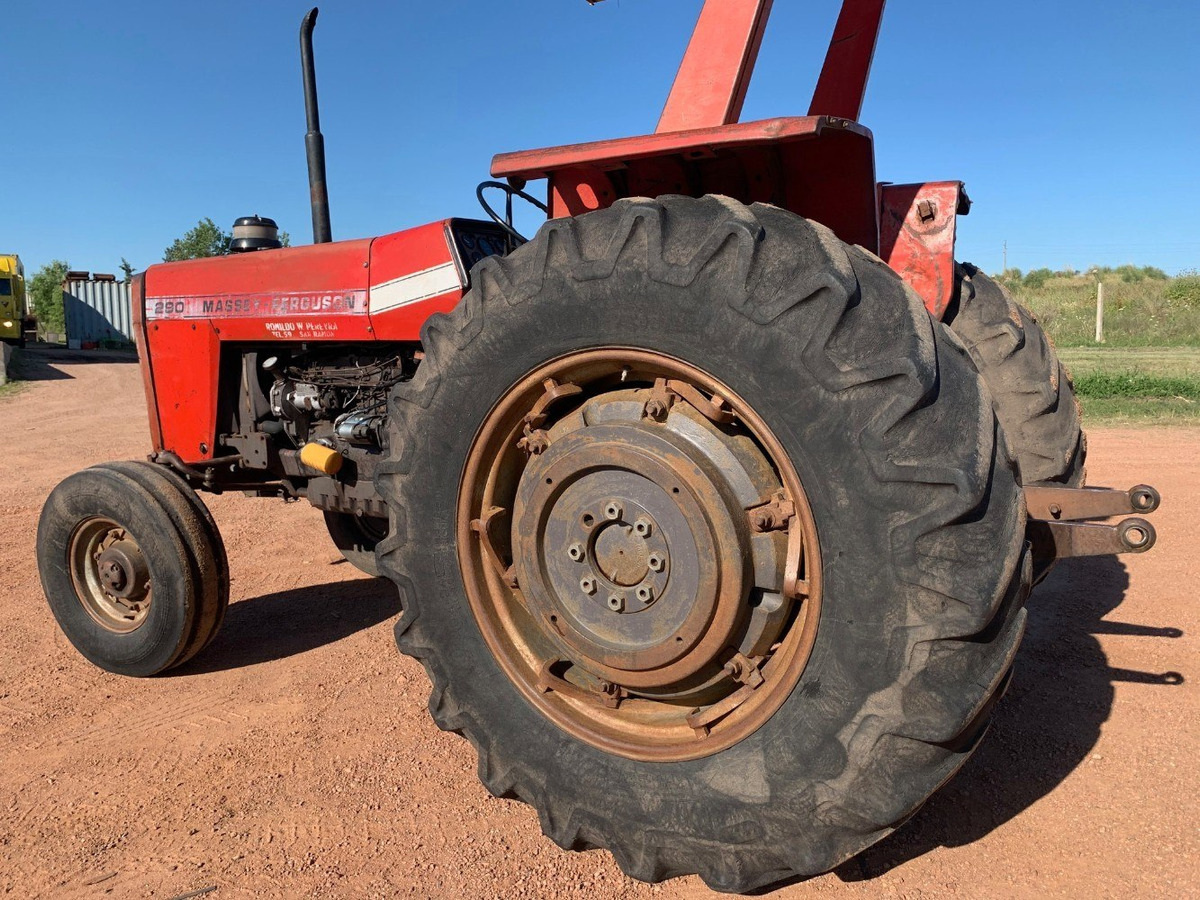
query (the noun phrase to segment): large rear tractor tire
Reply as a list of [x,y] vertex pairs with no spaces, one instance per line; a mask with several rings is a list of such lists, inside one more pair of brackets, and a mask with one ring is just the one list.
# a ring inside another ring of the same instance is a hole
[[157,465],[143,462],[118,462],[93,467],[70,476],[54,489],[42,510],[37,535],[38,563],[45,595],[57,622],[73,645],[91,662],[109,671],[130,676],[150,676],[187,662],[208,645],[220,628],[229,599],[229,570],[224,547],[210,512],[181,478]]
[[365,516],[361,517],[349,514],[330,511],[324,511],[324,518],[328,532],[335,545],[349,563],[362,572],[372,577],[379,577],[380,573],[376,559],[376,546],[388,533],[388,523],[386,519]]
[[608,848],[627,874],[649,882],[695,872],[716,890],[743,891],[828,870],[893,831],[963,764],[985,730],[992,705],[1004,690],[1024,627],[1029,576],[1020,485],[977,372],[889,268],[822,227],[774,207],[676,197],[622,201],[607,210],[549,223],[526,245],[474,268],[471,290],[450,315],[432,317],[421,332],[426,356],[413,381],[396,386],[389,401],[391,457],[379,482],[391,510],[391,534],[379,545],[380,566],[400,587],[404,611],[395,629],[401,650],[421,660],[433,684],[430,709],[439,726],[467,736],[479,753],[479,775],[492,794],[519,798],[537,809],[544,832],[564,849]]
[[995,412],[1015,454],[1022,483],[1051,482],[1082,487],[1085,477],[1086,438],[1082,430],[1080,412],[1070,376],[1058,358],[1051,340],[1031,312],[1017,303],[1006,288],[969,263],[957,266],[957,293],[944,321],[966,346],[992,396]]

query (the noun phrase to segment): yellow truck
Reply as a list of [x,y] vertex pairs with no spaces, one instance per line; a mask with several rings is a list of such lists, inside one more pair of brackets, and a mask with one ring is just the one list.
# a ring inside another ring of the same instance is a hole
[[24,272],[23,267],[17,254],[0,254],[0,339],[7,343],[23,347],[28,333],[36,330],[36,321],[29,313],[27,305]]

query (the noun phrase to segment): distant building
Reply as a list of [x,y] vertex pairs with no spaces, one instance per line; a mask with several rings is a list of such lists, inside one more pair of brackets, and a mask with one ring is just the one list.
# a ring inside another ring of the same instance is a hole
[[119,280],[112,274],[69,271],[63,285],[64,318],[68,345],[72,347],[125,346],[134,342],[131,308],[130,285]]

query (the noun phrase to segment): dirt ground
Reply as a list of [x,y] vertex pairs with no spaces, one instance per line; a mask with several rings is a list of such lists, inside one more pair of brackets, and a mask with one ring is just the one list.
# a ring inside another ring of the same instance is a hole
[[[475,753],[465,741],[437,730],[425,710],[429,686],[420,665],[397,654],[391,634],[399,603],[390,583],[366,579],[339,559],[312,508],[233,496],[210,498],[232,562],[232,604],[223,631],[204,655],[166,677],[138,681],[107,674],[86,663],[60,634],[42,598],[34,562],[35,525],[44,497],[62,477],[94,462],[145,455],[148,436],[139,372],[134,364],[37,351],[26,371],[35,380],[14,396],[0,398],[0,692],[0,892],[12,897],[172,897],[215,885],[204,897],[702,897],[711,893],[694,877],[652,887],[627,880],[605,852],[564,853],[541,835],[534,812],[518,803],[491,798],[475,778]],[[1061,566],[1035,594],[1016,677],[980,753],[904,829],[832,874],[779,889],[773,897],[1180,897],[1200,895],[1200,552],[1200,428],[1093,431],[1089,470],[1092,483],[1154,483],[1166,498],[1155,518],[1160,544],[1150,555],[1075,561]]]

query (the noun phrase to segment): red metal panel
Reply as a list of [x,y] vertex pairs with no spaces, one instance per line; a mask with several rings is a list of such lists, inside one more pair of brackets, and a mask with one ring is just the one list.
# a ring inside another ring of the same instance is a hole
[[131,285],[131,315],[135,342],[137,349],[146,398],[153,451],[163,450],[158,403],[154,385],[152,361],[144,316],[145,273],[134,275]]
[[732,124],[738,121],[772,6],[773,0],[706,0],[655,132],[661,133]]
[[869,131],[856,123],[823,117],[777,119],[708,129],[556,148],[497,158],[493,171],[498,175],[518,175],[525,178],[550,177],[551,216],[570,216],[609,206],[619,198],[680,193],[691,196],[717,192],[746,203],[768,202],[824,223],[844,240],[874,250],[878,248],[878,201],[875,184],[873,142]]
[[148,272],[145,315],[148,322],[186,320],[211,322],[214,332],[224,340],[372,340],[367,310],[367,268],[370,239],[239,254],[154,266]]
[[219,364],[219,339],[210,321],[163,320],[147,322],[148,342],[153,363],[155,403],[161,426],[155,449],[171,449],[189,462],[212,458],[216,429]]
[[836,27],[809,110],[809,115],[828,115],[857,121],[860,114],[885,7],[885,0],[845,0]]
[[431,314],[452,310],[465,291],[465,280],[448,241],[447,222],[441,221],[377,238],[372,243],[370,253],[370,321],[376,338],[381,340],[417,341],[422,324]]
[[[616,169],[631,160],[675,154],[687,158],[700,158],[714,155],[717,151],[742,146],[805,138],[817,135],[833,124],[827,117],[785,117],[732,125],[577,144],[497,155],[493,160],[492,173],[496,178],[514,176],[532,180],[545,177],[551,172],[566,168],[589,167]],[[870,138],[870,131],[854,123],[835,123],[840,127]]]
[[599,169],[587,167],[575,167],[555,171],[550,176],[550,218],[557,218],[578,215],[610,206],[618,197],[615,187],[606,174]]
[[961,181],[935,183],[880,186],[880,255],[921,297],[931,315],[940,321],[953,297],[957,214],[970,208]]

